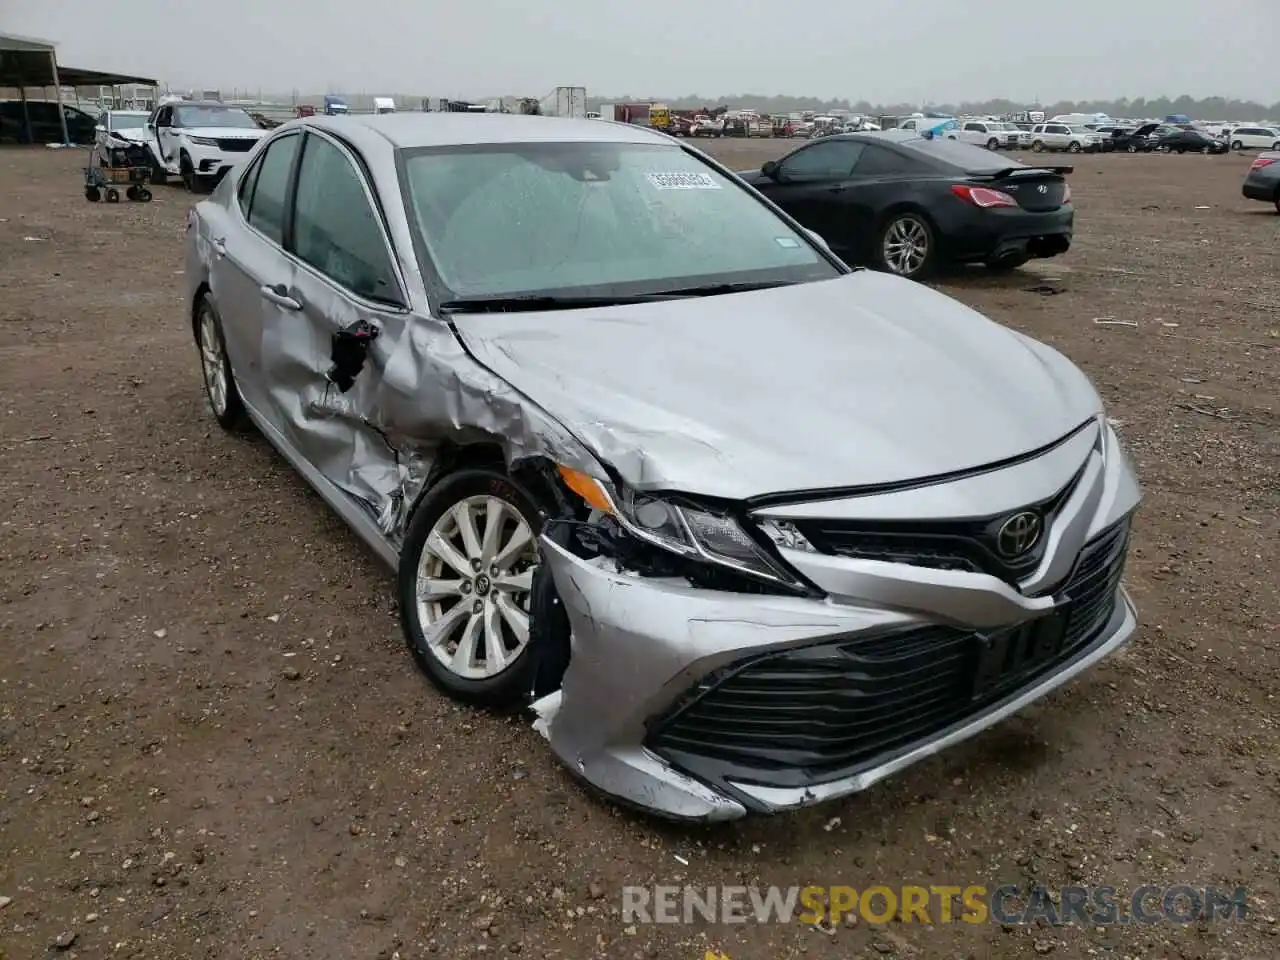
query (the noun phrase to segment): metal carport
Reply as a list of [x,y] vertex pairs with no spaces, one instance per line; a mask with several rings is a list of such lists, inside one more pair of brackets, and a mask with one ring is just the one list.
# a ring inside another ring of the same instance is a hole
[[[34,38],[0,34],[0,88],[17,88],[24,102],[26,98],[25,89],[31,87],[54,87],[60,100],[62,87],[105,86],[133,83],[155,87],[159,85],[154,79],[114,73],[58,66],[55,43]],[[64,143],[70,141],[64,113],[61,119]],[[28,117],[26,131],[30,136],[30,122]]]

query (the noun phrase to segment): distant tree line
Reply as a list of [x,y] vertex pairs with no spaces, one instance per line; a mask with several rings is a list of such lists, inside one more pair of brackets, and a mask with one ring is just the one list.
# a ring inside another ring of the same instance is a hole
[[[869,115],[902,115],[925,110],[956,115],[1000,115],[1025,110],[1043,110],[1049,115],[1078,112],[1087,113],[1101,112],[1111,116],[1141,118],[1181,114],[1200,119],[1245,120],[1280,119],[1280,102],[1268,105],[1252,101],[1219,97],[1195,98],[1191,96],[1081,101],[1063,101],[1046,104],[1031,104],[1002,99],[977,102],[912,104],[907,103],[881,104],[844,99],[739,94],[717,97],[683,96],[665,100],[675,109],[694,109],[704,106],[726,105],[732,109],[755,108],[766,114],[785,114],[794,112],[840,110]],[[626,102],[630,96],[592,98],[592,107],[599,103]]]

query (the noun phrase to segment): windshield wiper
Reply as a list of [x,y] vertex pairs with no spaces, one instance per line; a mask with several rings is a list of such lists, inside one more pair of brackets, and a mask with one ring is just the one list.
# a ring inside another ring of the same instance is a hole
[[658,291],[648,294],[626,295],[523,295],[488,297],[466,297],[445,301],[440,304],[440,311],[447,313],[467,313],[565,310],[651,303],[674,299],[701,297],[759,290],[791,285],[798,281],[774,281],[729,282]]
[[651,295],[619,296],[567,296],[535,295],[496,297],[469,297],[445,301],[440,304],[440,311],[447,313],[526,312],[578,309],[647,303],[669,299],[667,294]]
[[742,292],[746,292],[793,285],[799,281],[785,280],[775,280],[771,281],[752,281],[716,283],[663,291],[662,296],[670,298],[712,296]]

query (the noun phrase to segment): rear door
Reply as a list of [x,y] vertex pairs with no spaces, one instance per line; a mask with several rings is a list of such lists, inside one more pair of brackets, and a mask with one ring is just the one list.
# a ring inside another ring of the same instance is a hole
[[838,139],[821,139],[792,153],[781,162],[777,181],[766,179],[756,186],[804,226],[819,233],[837,252],[852,241],[855,231],[847,217],[842,195],[849,187],[853,170],[864,148],[862,141]]
[[298,169],[289,245],[296,266],[288,289],[279,291],[298,307],[279,339],[264,340],[263,365],[272,390],[272,403],[297,436],[299,450],[328,480],[374,510],[394,500],[401,482],[395,454],[375,425],[388,353],[409,323],[409,302],[380,201],[359,154],[346,143],[325,133],[309,130]]

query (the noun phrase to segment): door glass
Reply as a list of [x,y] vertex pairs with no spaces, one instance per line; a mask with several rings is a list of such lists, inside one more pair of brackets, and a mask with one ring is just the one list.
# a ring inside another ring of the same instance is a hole
[[277,139],[268,146],[259,162],[248,219],[252,225],[278,244],[282,244],[287,185],[300,138],[297,134],[292,134]]
[[339,285],[363,297],[380,302],[400,303],[399,289],[380,222],[366,195],[361,177],[345,154],[331,142],[319,136],[308,136],[299,171],[298,189],[295,201],[293,244],[295,254]]
[[789,180],[818,180],[841,179],[849,176],[863,149],[863,144],[855,141],[828,141],[801,150],[784,161],[781,170]]

